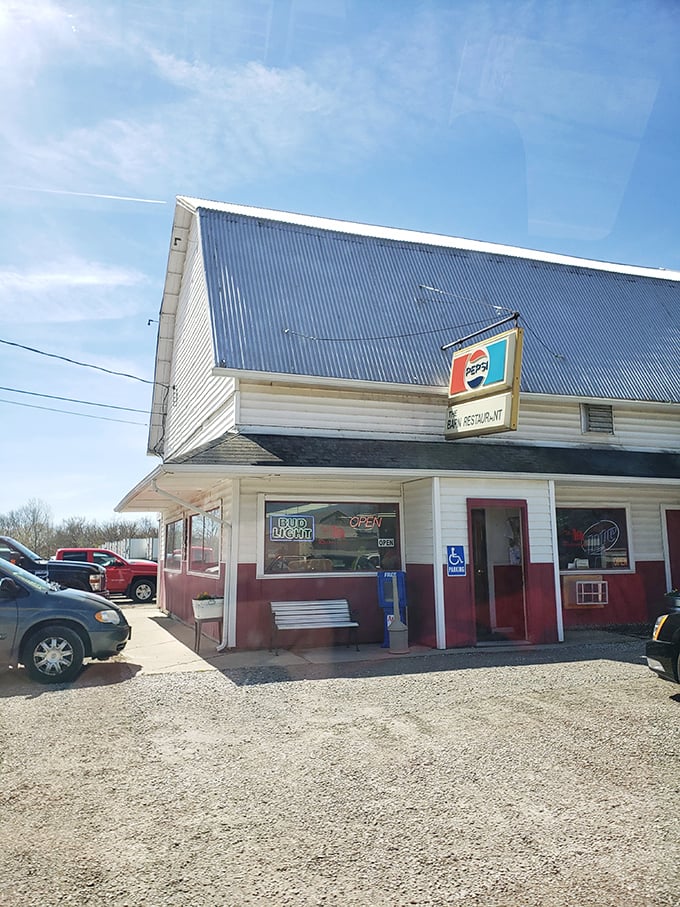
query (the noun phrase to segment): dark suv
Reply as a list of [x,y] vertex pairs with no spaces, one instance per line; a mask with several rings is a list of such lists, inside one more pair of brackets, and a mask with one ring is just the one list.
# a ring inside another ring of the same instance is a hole
[[105,598],[89,592],[60,588],[11,563],[0,559],[0,663],[16,666],[23,663],[31,678],[43,683],[67,683],[77,678],[86,657],[104,660],[122,651],[131,635],[131,629],[122,611]]

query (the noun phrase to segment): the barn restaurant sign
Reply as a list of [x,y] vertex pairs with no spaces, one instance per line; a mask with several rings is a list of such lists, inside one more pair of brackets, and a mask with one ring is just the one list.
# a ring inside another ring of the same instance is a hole
[[445,434],[448,439],[513,430],[517,428],[523,333],[521,327],[508,331],[457,351],[453,357],[450,376],[449,397]]

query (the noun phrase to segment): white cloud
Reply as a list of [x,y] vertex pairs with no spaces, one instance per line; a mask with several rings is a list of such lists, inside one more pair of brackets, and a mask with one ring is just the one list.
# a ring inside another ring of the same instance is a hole
[[119,318],[139,312],[143,304],[132,291],[148,284],[148,277],[134,269],[110,266],[77,258],[71,258],[62,261],[43,264],[39,267],[21,271],[9,268],[0,269],[0,320],[14,323],[77,322]]
[[41,27],[30,25],[36,52],[20,67],[25,74],[60,64],[63,45],[55,56],[55,44],[70,42],[69,27],[87,30],[87,39],[72,46],[71,68],[81,66],[84,88],[98,46],[97,78],[117,65],[138,70],[154,85],[166,87],[143,108],[140,96],[130,97],[130,112],[123,116],[107,116],[103,106],[101,118],[75,128],[63,127],[48,140],[20,116],[0,124],[5,136],[6,153],[0,157],[7,183],[95,193],[117,191],[123,186],[146,198],[191,190],[199,182],[218,185],[221,191],[266,173],[337,167],[372,155],[388,143],[411,116],[429,116],[433,79],[437,77],[436,26],[428,17],[403,23],[377,41],[371,34],[351,45],[323,44],[305,67],[274,68],[258,61],[217,65],[188,61],[148,43],[141,28],[132,41],[116,45],[103,19],[97,24],[95,11],[85,11],[86,24],[76,17],[70,18],[55,4],[44,1]]
[[22,90],[29,88],[44,66],[47,58],[53,55],[63,56],[65,49],[75,50],[77,43],[74,20],[61,5],[50,0],[13,0],[8,4],[0,5],[0,87],[3,92],[3,109],[20,106]]

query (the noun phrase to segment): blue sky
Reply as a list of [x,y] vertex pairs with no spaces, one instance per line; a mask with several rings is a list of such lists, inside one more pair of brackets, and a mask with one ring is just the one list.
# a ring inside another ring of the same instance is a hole
[[[399,0],[106,0],[11,0],[0,7],[0,199],[0,416],[2,420],[0,513],[38,497],[50,506],[55,521],[74,515],[108,520],[121,497],[160,461],[145,454],[157,324],[169,242],[175,195],[184,195],[464,237],[617,262],[680,270],[680,65],[680,4],[673,0],[554,2],[550,0],[478,0],[426,2]],[[138,382],[21,349],[21,345],[138,377]],[[18,390],[129,408],[114,410],[57,401]],[[33,407],[68,409],[76,416]]]

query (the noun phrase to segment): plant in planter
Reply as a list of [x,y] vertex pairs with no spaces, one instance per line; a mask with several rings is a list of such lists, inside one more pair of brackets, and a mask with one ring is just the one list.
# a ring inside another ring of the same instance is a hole
[[676,610],[680,610],[680,590],[676,589],[673,589],[667,592],[666,592],[664,597],[667,603],[672,609]]
[[195,619],[220,619],[223,615],[224,599],[208,592],[201,592],[192,599],[192,607]]

